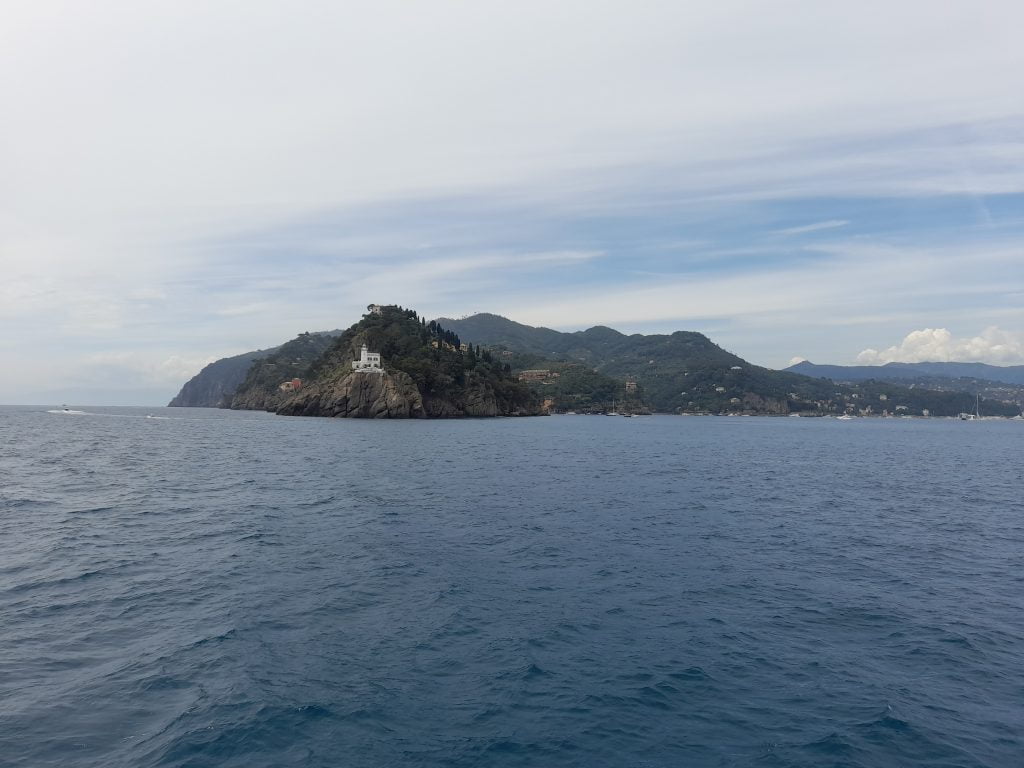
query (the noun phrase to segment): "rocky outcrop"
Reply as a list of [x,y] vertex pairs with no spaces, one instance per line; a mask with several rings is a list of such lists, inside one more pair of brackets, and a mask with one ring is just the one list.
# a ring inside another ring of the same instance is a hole
[[436,418],[455,418],[466,417],[481,418],[503,416],[516,416],[539,415],[543,413],[539,400],[529,400],[509,401],[499,396],[489,382],[478,376],[471,374],[466,377],[465,387],[456,396],[438,397],[428,394],[424,396],[424,406],[428,416]]
[[283,394],[278,391],[270,391],[254,388],[247,388],[241,390],[228,398],[226,404],[232,410],[258,410],[275,411],[284,399]]
[[421,395],[412,379],[404,372],[354,372],[339,378],[321,381],[298,393],[291,396],[277,408],[277,412],[284,415],[321,416],[347,418],[422,418],[435,414],[427,412]]

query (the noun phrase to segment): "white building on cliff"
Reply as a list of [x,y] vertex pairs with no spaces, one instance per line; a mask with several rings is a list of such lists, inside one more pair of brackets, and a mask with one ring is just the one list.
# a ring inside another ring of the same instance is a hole
[[361,354],[360,359],[352,361],[352,369],[356,372],[361,372],[382,373],[383,371],[381,364],[381,357],[379,353],[368,352],[368,347],[364,344],[361,348]]

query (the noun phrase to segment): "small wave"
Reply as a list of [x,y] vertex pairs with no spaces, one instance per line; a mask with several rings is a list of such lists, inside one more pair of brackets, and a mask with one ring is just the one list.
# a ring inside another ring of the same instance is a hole
[[906,721],[896,716],[891,705],[887,705],[884,711],[880,713],[872,719],[858,723],[856,728],[871,731],[878,729],[889,731],[904,732],[908,732],[913,730],[912,726]]
[[78,515],[111,512],[116,511],[116,508],[112,506],[97,506],[99,507],[94,507],[82,509],[74,509],[68,510],[68,514]]
[[234,638],[237,634],[236,630],[233,628],[222,633],[202,638],[192,643],[189,647],[194,649],[213,644],[219,644],[225,642]]
[[800,746],[802,750],[813,752],[831,757],[845,755],[849,757],[860,751],[852,742],[835,731],[822,738]]
[[[2,591],[8,594],[14,594],[65,587],[85,582],[97,578],[111,575],[130,567],[134,563],[119,563],[104,567],[100,567],[84,571],[75,575],[52,578],[45,578],[13,585]],[[43,607],[44,611],[61,607],[54,603]]]
[[669,673],[668,677],[678,680],[692,681],[703,680],[708,680],[710,676],[699,666],[693,666],[685,669],[680,672]]

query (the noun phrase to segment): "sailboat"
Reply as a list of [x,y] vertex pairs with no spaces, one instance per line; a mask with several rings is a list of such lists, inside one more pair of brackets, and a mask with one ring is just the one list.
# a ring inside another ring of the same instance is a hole
[[980,394],[976,394],[976,407],[974,413],[960,413],[960,420],[980,420]]

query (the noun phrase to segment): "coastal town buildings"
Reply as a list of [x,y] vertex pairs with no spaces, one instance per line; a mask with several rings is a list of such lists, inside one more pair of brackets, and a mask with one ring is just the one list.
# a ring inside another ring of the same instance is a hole
[[518,379],[521,381],[545,381],[554,378],[558,378],[560,374],[546,369],[533,369],[529,370],[524,370],[519,373]]

